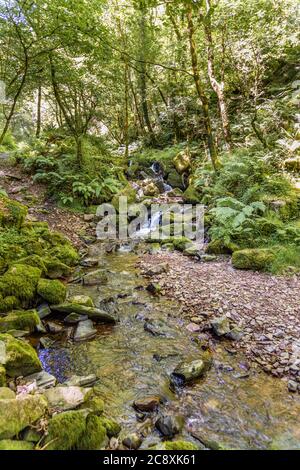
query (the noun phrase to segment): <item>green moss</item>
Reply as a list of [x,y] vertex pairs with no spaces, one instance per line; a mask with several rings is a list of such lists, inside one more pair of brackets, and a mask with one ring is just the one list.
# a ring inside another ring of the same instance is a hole
[[43,275],[47,273],[47,269],[45,264],[41,256],[37,255],[38,254],[34,254],[27,257],[19,259],[18,261],[13,264],[21,264],[39,268],[41,271],[41,272]]
[[6,385],[6,371],[4,366],[2,365],[0,365],[0,387],[5,387]]
[[86,428],[84,433],[78,443],[77,448],[79,450],[100,450],[105,447],[108,441],[105,428],[103,425],[102,419],[95,415],[90,415],[87,417]]
[[45,442],[45,448],[48,450],[69,450],[76,449],[81,437],[85,433],[86,427],[86,414],[82,411],[67,411],[53,416],[49,423],[48,430],[48,435]]
[[10,199],[0,194],[0,227],[9,227],[14,226],[20,228],[24,221],[27,214],[27,208],[18,202]]
[[121,430],[121,426],[115,421],[111,419],[105,417],[101,417],[101,422],[103,426],[106,430],[108,437],[117,437],[119,434]]
[[38,283],[37,289],[37,293],[45,300],[50,304],[55,305],[65,302],[67,291],[66,286],[61,282],[57,280],[40,279]]
[[47,276],[52,279],[66,278],[70,276],[72,273],[72,268],[71,268],[54,257],[47,257],[43,260],[46,267],[47,272]]
[[192,204],[197,204],[201,203],[201,195],[197,189],[192,185],[190,185],[183,194],[184,202]]
[[26,441],[8,440],[1,440],[0,443],[0,449],[1,451],[10,450],[16,451],[33,450],[34,448],[34,444]]
[[300,272],[300,246],[292,245],[288,246],[278,247],[275,251],[275,257],[271,265],[269,270],[274,274],[294,274]]
[[181,440],[177,440],[179,441],[172,441],[174,442],[169,441],[165,442],[164,445],[165,449],[170,451],[183,450],[199,450],[199,448],[194,444],[190,442]]
[[37,285],[39,280],[41,276],[41,270],[38,268],[20,264],[16,264],[9,269],[0,279],[0,294],[4,297],[11,296],[15,296],[19,299],[24,301],[29,302],[33,300],[36,294]]
[[174,246],[176,250],[183,251],[187,248],[188,245],[191,245],[191,240],[185,237],[181,237],[179,238],[174,238],[172,241]]
[[235,251],[239,250],[238,246],[231,242],[227,243],[223,240],[217,239],[215,239],[208,244],[206,251],[209,254],[217,254],[215,255],[223,254],[231,254]]
[[268,270],[275,258],[273,250],[265,248],[260,249],[248,249],[236,251],[233,254],[232,259],[232,263],[234,267],[238,269],[255,270]]
[[75,266],[79,261],[79,256],[76,250],[72,246],[72,245],[67,243],[67,244],[62,245],[58,245],[51,250],[50,250],[49,254],[55,258],[56,258],[61,262],[68,266]]
[[38,324],[40,324],[40,318],[35,310],[28,311],[14,311],[3,317],[0,317],[0,332],[7,332],[11,330],[25,330],[31,332],[33,332]]
[[84,295],[76,295],[68,299],[68,302],[73,303],[80,305],[82,305],[88,307],[95,307],[94,303],[91,297]]
[[102,415],[102,414],[104,410],[104,402],[100,397],[96,396],[94,396],[84,403],[84,405],[82,405],[83,409],[88,409],[91,413],[96,415],[98,416]]
[[0,294],[0,313],[6,313],[10,311],[19,307],[20,305],[20,301],[14,296],[7,296],[3,298],[2,294],[1,296]]
[[3,341],[5,343],[6,347],[7,358],[5,366],[7,375],[11,377],[25,376],[41,370],[42,368],[41,364],[36,352],[31,345],[15,338],[8,334],[0,334],[0,341]]
[[127,197],[127,204],[134,204],[136,201],[137,197],[136,192],[130,184],[129,183],[126,187],[121,190],[118,194],[114,196],[111,202],[114,208],[118,211],[119,207],[119,198],[122,197]]
[[179,174],[182,174],[186,172],[190,169],[191,165],[191,161],[189,152],[186,150],[183,151],[178,153],[174,159],[173,160],[174,165],[176,169]]

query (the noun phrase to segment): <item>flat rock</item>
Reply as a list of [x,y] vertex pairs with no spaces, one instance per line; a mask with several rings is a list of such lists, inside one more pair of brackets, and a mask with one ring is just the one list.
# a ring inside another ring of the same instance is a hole
[[41,304],[37,307],[37,312],[40,318],[40,319],[44,319],[46,317],[51,314],[51,310],[48,303],[45,302]]
[[76,324],[80,322],[88,320],[88,316],[86,315],[82,315],[75,313],[71,313],[71,314],[64,318],[64,323],[74,325],[72,324]]
[[96,336],[97,331],[94,327],[93,322],[90,320],[80,321],[77,327],[73,337],[74,341],[82,341],[87,340],[92,338]]
[[74,386],[57,386],[59,387],[52,388],[45,390],[45,395],[48,401],[50,407],[62,411],[71,410],[76,408],[85,402],[89,395],[91,389]]
[[116,323],[115,317],[104,311],[96,308],[88,307],[74,303],[65,303],[59,305],[51,306],[52,311],[56,312],[69,314],[70,313],[76,313],[86,315],[93,320],[96,321],[108,323]]
[[64,330],[63,326],[60,325],[54,322],[48,322],[46,326],[48,330],[51,334],[57,334],[62,333],[63,329]]
[[40,347],[42,347],[44,349],[48,349],[52,347],[55,342],[53,339],[47,337],[44,337],[40,338],[40,343],[39,341]]
[[40,371],[42,372],[35,373],[28,376],[24,377],[23,382],[26,383],[36,382],[37,387],[46,389],[55,386],[57,381],[55,376],[52,375],[45,371]]
[[73,376],[65,382],[64,381],[64,385],[71,386],[75,386],[84,387],[93,385],[97,380],[97,376],[94,374],[92,374],[88,376],[77,376],[75,375]]

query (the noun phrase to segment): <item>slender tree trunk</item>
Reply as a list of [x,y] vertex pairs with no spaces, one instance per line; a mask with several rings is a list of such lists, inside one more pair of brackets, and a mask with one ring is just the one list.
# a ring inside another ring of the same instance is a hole
[[211,24],[211,0],[206,0],[206,17],[204,23],[204,29],[207,42],[208,74],[211,86],[217,96],[219,105],[220,115],[221,116],[223,132],[225,141],[228,148],[230,150],[232,146],[232,142],[230,124],[228,113],[227,105],[224,92],[224,81],[218,82],[215,75],[214,64],[214,54],[212,33]]
[[37,118],[36,133],[36,137],[39,138],[41,133],[41,114],[42,96],[42,88],[40,84],[38,88],[37,108]]
[[200,100],[202,107],[204,119],[204,123],[207,137],[207,143],[210,156],[213,167],[216,171],[218,169],[219,165],[218,157],[213,135],[209,111],[209,103],[204,91],[204,88],[201,81],[199,72],[198,67],[198,62],[197,55],[196,46],[194,38],[194,26],[192,16],[192,8],[189,6],[187,11],[188,29],[190,47],[190,51],[192,63],[193,73],[196,90]]
[[83,152],[83,136],[81,135],[76,137],[75,136],[76,148],[76,157],[80,170],[83,166],[83,159],[84,161]]
[[128,74],[129,70],[128,69],[128,64],[129,63],[125,62],[124,71],[125,94],[125,123],[124,128],[125,148],[125,155],[126,162],[128,162],[129,154],[129,93]]
[[17,103],[25,84],[27,76],[29,63],[28,58],[29,57],[25,57],[25,62],[24,71],[21,82],[14,97],[12,105],[4,126],[4,127],[0,136],[0,145],[2,144],[6,134],[8,130],[12,119],[14,115]]

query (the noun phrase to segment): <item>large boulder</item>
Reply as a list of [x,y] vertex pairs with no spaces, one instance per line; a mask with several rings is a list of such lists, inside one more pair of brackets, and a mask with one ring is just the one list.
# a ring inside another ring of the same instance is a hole
[[66,286],[60,281],[56,280],[40,279],[38,283],[37,289],[37,293],[46,301],[50,304],[59,304],[64,302],[66,298],[67,292]]
[[36,352],[31,345],[21,340],[19,340],[8,334],[0,334],[0,342],[3,341],[6,347],[6,362],[5,367],[7,375],[11,377],[25,376],[41,370],[42,366]]
[[27,207],[24,206],[18,202],[2,195],[0,195],[0,227],[9,227],[14,226],[18,228],[22,226],[28,211]]
[[45,414],[47,407],[47,400],[41,395],[21,395],[16,398],[10,399],[0,399],[0,439],[9,439],[19,434],[26,427],[34,423]]
[[0,332],[7,332],[11,330],[24,330],[30,332],[34,332],[36,326],[40,324],[40,318],[35,310],[31,310],[27,311],[14,311],[4,316],[0,316]]
[[178,155],[174,158],[173,162],[177,172],[180,174],[186,173],[191,167],[191,164],[190,153],[186,150],[176,154]]
[[182,176],[178,174],[176,170],[174,169],[172,169],[168,175],[167,179],[167,183],[173,188],[178,188],[182,190],[186,189],[185,188]]
[[251,270],[256,270],[258,271],[263,270],[267,270],[275,258],[274,250],[269,249],[266,248],[262,249],[249,249],[239,250],[234,252],[232,258],[232,263],[234,267],[238,269]]
[[16,264],[9,269],[0,279],[0,293],[4,299],[6,296],[14,296],[20,300],[20,301],[28,303],[34,300],[36,294],[38,282],[41,276],[41,270],[38,268],[26,265]]

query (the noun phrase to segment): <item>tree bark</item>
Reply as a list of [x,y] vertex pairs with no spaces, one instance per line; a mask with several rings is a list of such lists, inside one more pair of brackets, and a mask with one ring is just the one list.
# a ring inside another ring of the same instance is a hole
[[206,130],[207,142],[209,152],[211,160],[214,170],[218,170],[219,164],[218,157],[213,135],[210,116],[209,111],[209,103],[205,93],[203,85],[201,81],[198,67],[198,63],[196,45],[194,38],[194,26],[192,16],[192,9],[189,5],[187,12],[188,27],[188,31],[190,47],[190,51],[192,63],[193,74],[196,90],[201,103],[203,112],[205,129]]
[[232,142],[230,124],[228,113],[227,105],[224,92],[224,81],[218,82],[215,75],[214,64],[214,51],[212,34],[211,23],[211,0],[206,0],[206,17],[204,21],[204,29],[207,42],[207,51],[208,73],[209,78],[211,86],[214,91],[217,95],[224,137],[227,147],[230,150],[232,146]]
[[42,88],[40,84],[38,88],[37,108],[37,118],[36,133],[36,137],[39,138],[41,133],[41,113],[42,95]]

